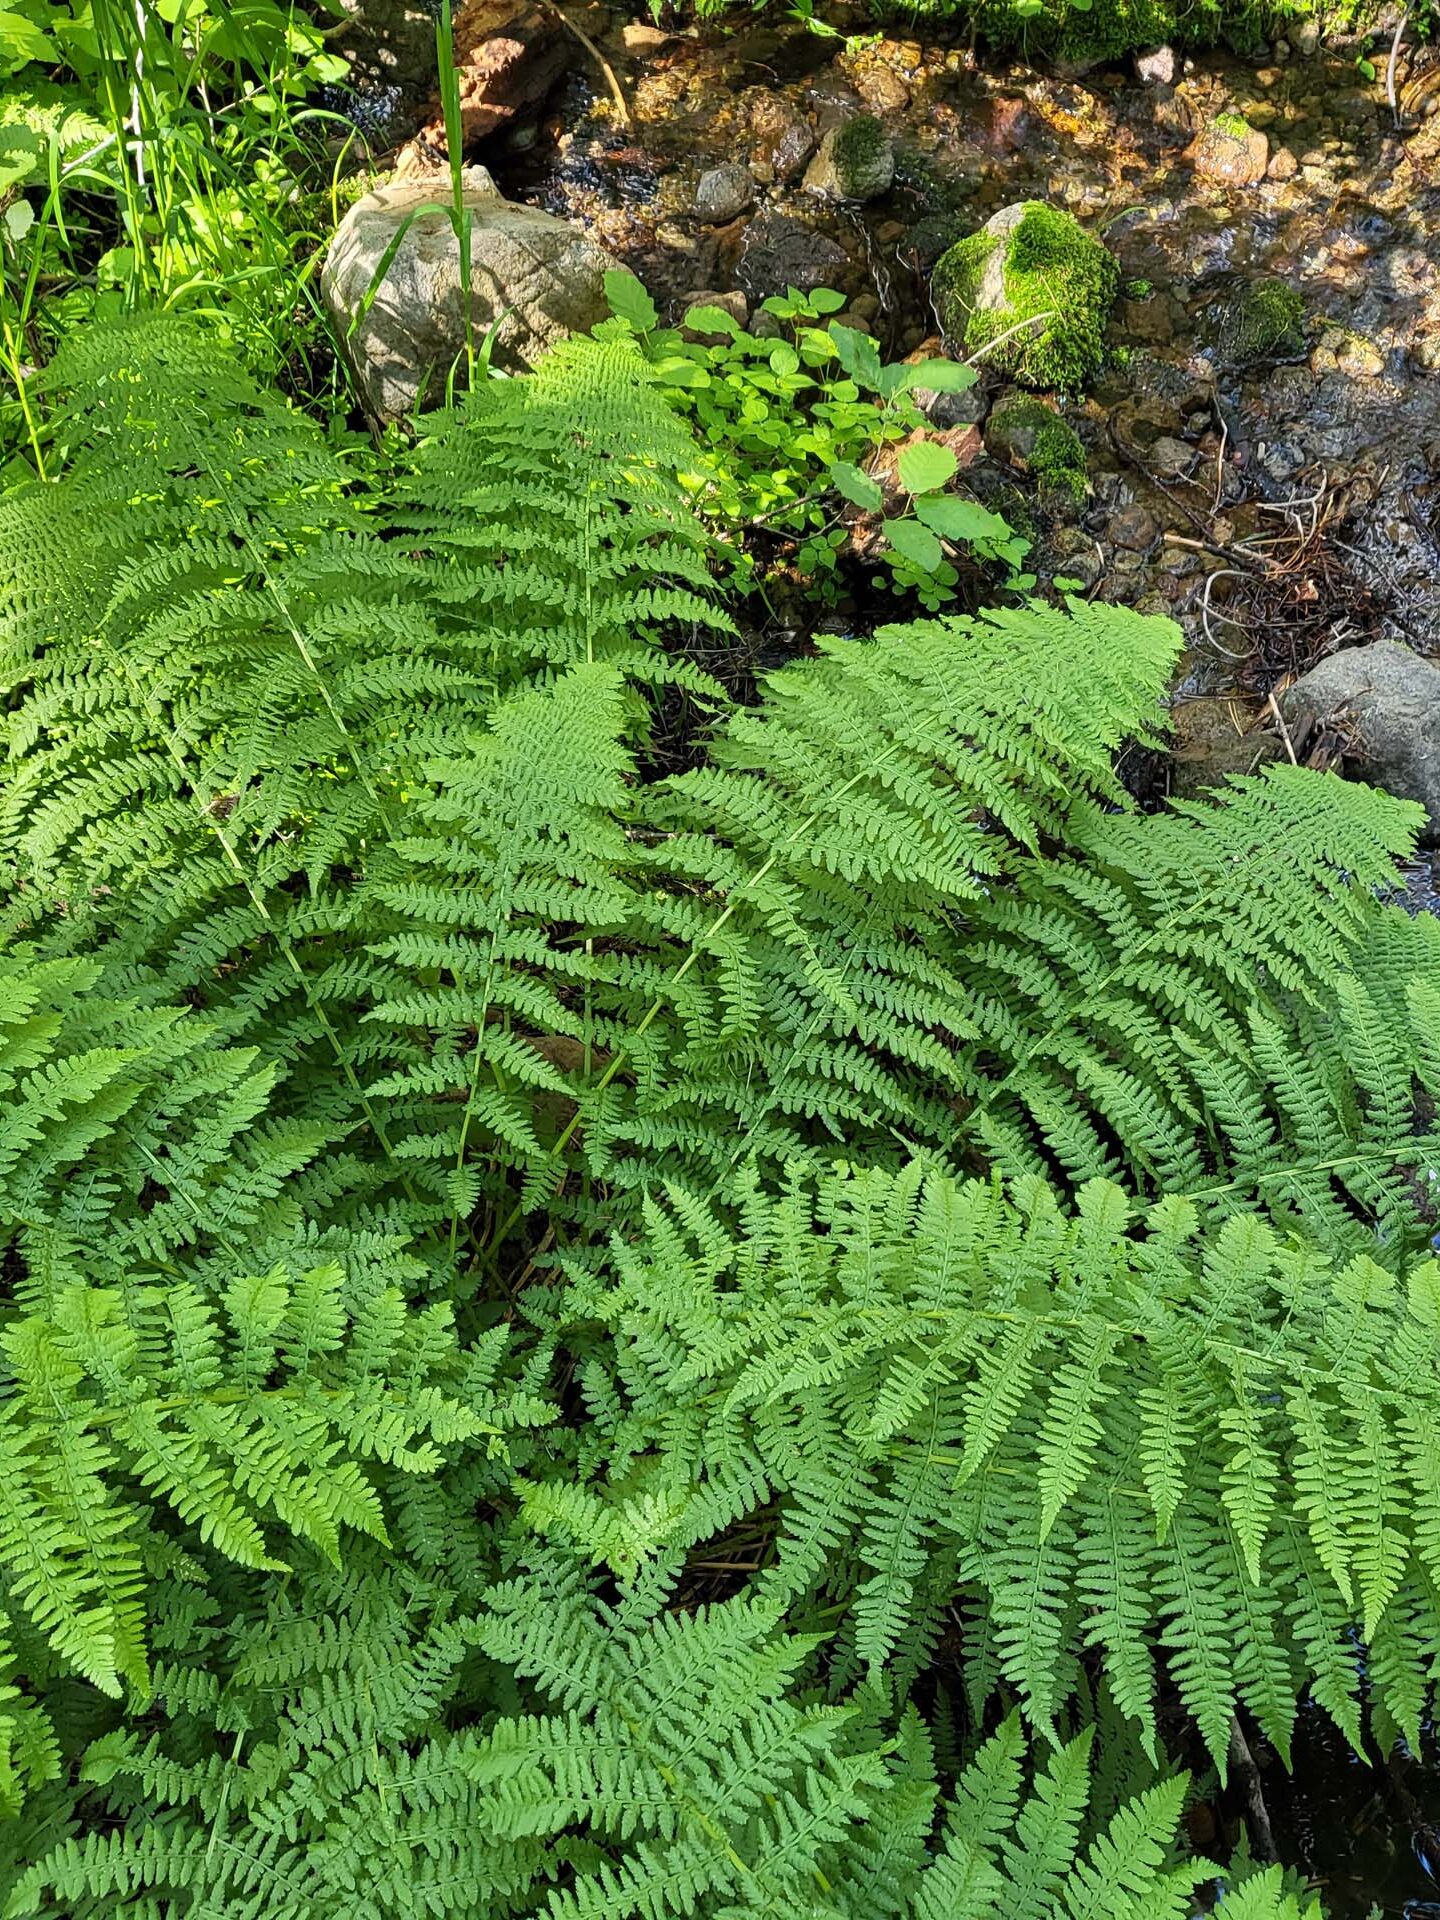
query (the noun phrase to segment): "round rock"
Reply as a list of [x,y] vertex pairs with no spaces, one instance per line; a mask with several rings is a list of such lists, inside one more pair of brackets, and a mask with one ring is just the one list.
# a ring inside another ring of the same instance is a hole
[[751,208],[755,201],[755,185],[749,170],[738,163],[727,163],[704,172],[697,184],[694,207],[695,215],[706,224],[717,225],[727,224]]
[[[349,357],[367,413],[380,424],[403,417],[442,394],[449,371],[465,351],[466,315],[460,252],[447,187],[438,181],[405,181],[381,187],[354,203],[334,236],[322,268],[322,294]],[[467,169],[462,204],[468,216],[470,335],[479,341],[495,326],[494,354],[500,366],[531,367],[562,336],[589,328],[607,316],[604,273],[619,264],[584,233],[549,214],[503,200],[482,168]]]

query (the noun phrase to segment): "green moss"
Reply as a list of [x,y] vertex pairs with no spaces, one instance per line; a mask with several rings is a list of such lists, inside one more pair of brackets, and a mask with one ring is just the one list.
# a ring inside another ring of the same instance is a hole
[[1298,292],[1278,279],[1269,278],[1246,285],[1230,299],[1215,303],[1208,328],[1210,343],[1224,360],[1239,367],[1300,352],[1304,344],[1304,301]]
[[[932,278],[932,297],[945,335],[974,353],[1031,317],[1036,324],[1013,333],[987,357],[992,367],[1035,389],[1077,390],[1099,371],[1104,359],[1103,334],[1119,285],[1119,267],[1106,248],[1069,215],[1042,202],[1030,202],[1008,240],[981,230],[958,242],[938,260]],[[1003,270],[1004,307],[988,311],[975,304],[986,268],[997,246],[1006,247]]]
[[1222,111],[1214,116],[1211,125],[1218,132],[1239,141],[1247,141],[1254,130],[1242,115],[1229,111]]
[[1223,43],[1242,54],[1253,53],[1300,20],[1316,17],[1322,11],[1313,0],[1097,0],[1089,7],[1077,7],[1064,0],[1042,0],[1037,10],[1032,0],[871,0],[871,11],[881,20],[911,22],[917,17],[953,23],[972,32],[991,50],[1062,61],[1107,61],[1165,42],[1187,48],[1204,48]]
[[1014,395],[1004,397],[992,418],[992,427],[998,429],[1006,447],[1006,458],[1023,467],[1039,484],[1042,491],[1063,491],[1079,502],[1088,492],[1088,473],[1085,447],[1073,429],[1041,401]]
[[832,150],[837,168],[843,171],[870,167],[885,147],[887,138],[884,128],[878,119],[869,115],[858,115],[845,123],[836,134]]
[[1088,471],[1083,445],[1073,429],[1052,414],[1039,430],[1030,464],[1031,471],[1043,489],[1065,491],[1077,502],[1084,499],[1088,491]]

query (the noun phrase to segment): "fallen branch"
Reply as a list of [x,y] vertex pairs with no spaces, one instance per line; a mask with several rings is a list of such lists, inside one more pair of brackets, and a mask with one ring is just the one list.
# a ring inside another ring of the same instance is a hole
[[554,0],[542,0],[542,4],[548,8],[594,59],[604,76],[622,124],[628,129],[633,129],[633,118],[612,67],[597,45],[563,10]]

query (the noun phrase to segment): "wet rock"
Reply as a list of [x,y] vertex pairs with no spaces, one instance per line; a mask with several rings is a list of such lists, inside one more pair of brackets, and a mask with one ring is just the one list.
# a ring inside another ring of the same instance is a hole
[[903,112],[910,102],[910,90],[898,73],[888,66],[874,65],[855,76],[857,88],[866,107],[875,114],[894,114]]
[[1190,473],[1198,457],[1197,449],[1171,435],[1161,435],[1150,448],[1149,461],[1151,469],[1160,479],[1171,481],[1182,479]]
[[1158,525],[1153,516],[1142,506],[1135,504],[1120,510],[1111,516],[1105,531],[1113,546],[1138,552],[1146,552],[1153,546],[1159,535]]
[[1240,732],[1235,719],[1235,703],[1230,697],[1204,697],[1177,702],[1171,712],[1175,741],[1171,767],[1171,792],[1179,799],[1197,798],[1223,785],[1231,774],[1248,774],[1283,755],[1283,746],[1273,733],[1262,730]]
[[1309,20],[1296,23],[1289,31],[1290,42],[1297,55],[1304,59],[1312,59],[1319,50],[1321,38],[1321,27],[1317,21]]
[[1384,353],[1371,341],[1360,334],[1341,328],[1329,328],[1310,356],[1310,370],[1318,377],[1337,372],[1356,378],[1374,377],[1384,372],[1386,362]]
[[836,286],[850,275],[847,254],[834,240],[798,219],[776,213],[764,213],[749,223],[745,229],[737,267],[737,278],[752,303],[784,293],[790,286],[807,293],[823,286]]
[[893,182],[895,162],[892,144],[881,123],[870,115],[859,115],[828,129],[805,175],[805,190],[832,199],[861,203],[875,199],[888,192]]
[[1127,297],[1121,300],[1116,309],[1116,319],[1128,339],[1147,345],[1165,345],[1173,339],[1176,331],[1175,318],[1168,295],[1151,291],[1140,297]]
[[1292,150],[1285,146],[1279,146],[1272,154],[1267,164],[1266,179],[1275,182],[1283,182],[1291,180],[1299,170],[1300,163]]
[[[453,29],[463,148],[468,153],[477,143],[505,129],[520,116],[538,110],[569,64],[570,51],[567,37],[553,12],[526,0],[464,0],[454,12]],[[428,117],[410,150],[397,163],[397,177],[418,177],[447,153],[443,112],[431,85]],[[427,20],[431,77],[434,70],[433,25]]]
[[1137,53],[1134,57],[1134,69],[1137,80],[1144,85],[1172,85],[1177,77],[1179,65],[1175,50],[1169,44]]
[[1345,771],[1401,797],[1419,802],[1428,814],[1421,840],[1430,845],[1440,841],[1440,666],[1395,642],[1383,640],[1332,655],[1296,682],[1283,699],[1283,712],[1299,751],[1317,733],[1341,749]]
[[1225,112],[1216,116],[1202,131],[1190,149],[1188,155],[1198,176],[1232,186],[1247,187],[1256,184],[1264,178],[1269,160],[1269,144],[1266,134],[1237,114]]
[[1076,527],[1066,526],[1056,529],[1048,545],[1047,556],[1053,574],[1078,581],[1082,590],[1089,590],[1098,584],[1104,573],[1103,557],[1092,538]]
[[750,106],[749,123],[752,140],[751,163],[761,178],[784,185],[799,176],[814,149],[815,141],[812,131],[793,105],[781,96],[763,93],[755,96]]
[[990,412],[983,435],[986,451],[998,462],[1034,476],[1043,486],[1066,491],[1074,498],[1082,498],[1088,486],[1085,450],[1074,430],[1043,402],[1026,393],[1013,390],[1002,395]]
[[727,224],[751,208],[755,201],[755,184],[747,168],[736,163],[729,163],[710,169],[701,175],[696,187],[694,209],[696,217],[706,224],[719,225]]
[[1099,371],[1104,359],[1104,332],[1119,286],[1119,266],[1104,245],[1069,215],[1041,201],[1009,205],[991,217],[983,228],[950,247],[935,265],[930,293],[945,337],[974,351],[987,350],[988,365],[1036,389],[1079,390]]
[[1209,286],[1201,300],[1202,337],[1221,363],[1239,368],[1300,354],[1304,345],[1304,303],[1300,293],[1277,278],[1266,277],[1254,280],[1229,274]]
[[[367,412],[379,423],[400,418],[439,395],[450,368],[464,352],[466,332],[460,253],[451,217],[448,181],[400,181],[374,190],[350,208],[331,242],[322,271],[322,293],[352,365]],[[532,366],[560,336],[593,326],[608,313],[602,276],[618,263],[582,232],[542,211],[504,201],[483,168],[466,169],[464,203],[470,214],[470,318],[473,337],[481,340],[494,325],[497,365]]]

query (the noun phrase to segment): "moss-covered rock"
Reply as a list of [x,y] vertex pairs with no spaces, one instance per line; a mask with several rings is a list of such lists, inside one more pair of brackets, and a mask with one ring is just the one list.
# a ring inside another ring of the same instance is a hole
[[827,131],[805,177],[806,190],[849,201],[864,202],[888,193],[893,181],[895,162],[890,138],[879,119],[864,114],[854,116]]
[[1298,292],[1279,279],[1267,278],[1242,284],[1235,292],[1216,301],[1209,310],[1206,331],[1208,342],[1221,360],[1235,366],[1248,366],[1269,360],[1297,356],[1304,347],[1304,301]]
[[989,346],[988,365],[1035,389],[1078,390],[1099,371],[1104,358],[1103,335],[1119,286],[1119,267],[1112,255],[1068,213],[1037,201],[1008,206],[941,256],[932,274],[932,299],[946,337],[972,354]]
[[985,430],[985,446],[992,457],[1033,477],[1044,490],[1063,492],[1078,501],[1088,492],[1087,461],[1083,445],[1075,431],[1043,402],[1013,390],[1002,397],[991,411]]

